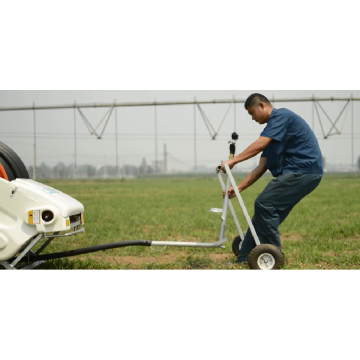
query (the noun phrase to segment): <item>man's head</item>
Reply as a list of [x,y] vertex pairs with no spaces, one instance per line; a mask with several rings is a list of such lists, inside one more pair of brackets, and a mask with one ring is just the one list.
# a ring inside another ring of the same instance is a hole
[[269,100],[264,96],[260,94],[256,93],[249,96],[245,103],[245,108],[252,117],[252,119],[260,124],[264,124],[267,123],[273,109],[273,107]]

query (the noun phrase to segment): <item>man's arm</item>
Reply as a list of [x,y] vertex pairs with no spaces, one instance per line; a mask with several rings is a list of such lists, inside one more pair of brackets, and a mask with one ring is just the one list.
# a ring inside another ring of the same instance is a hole
[[[267,159],[264,157],[262,157],[259,164],[257,168],[252,171],[244,180],[239,183],[237,187],[238,187],[239,192],[242,192],[253,184],[264,175],[267,170]],[[229,194],[230,199],[234,198],[236,196],[235,193],[234,189],[231,187],[228,192]],[[225,190],[222,195],[225,196]]]
[[254,157],[264,150],[270,143],[272,139],[265,137],[261,137],[256,141],[240,154],[233,158],[232,160],[225,162],[222,163],[222,171],[225,173],[224,165],[225,163],[229,165],[230,169],[232,169],[235,165],[239,163],[247,160]]

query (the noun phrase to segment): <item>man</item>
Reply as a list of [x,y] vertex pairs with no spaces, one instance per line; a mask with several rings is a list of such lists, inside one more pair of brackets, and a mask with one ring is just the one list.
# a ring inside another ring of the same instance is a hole
[[[255,201],[255,213],[252,221],[261,243],[274,245],[282,252],[280,237],[278,229],[280,225],[286,218],[297,203],[314,190],[320,184],[323,174],[322,155],[316,137],[307,123],[299,116],[287,109],[274,109],[271,103],[265,96],[256,93],[251,95],[245,103],[245,107],[252,119],[261,125],[267,124],[259,139],[249,146],[246,150],[229,161],[222,163],[222,169],[225,173],[224,164],[227,163],[231,169],[237,164],[252,158],[262,152],[259,166],[238,185],[239,192],[243,191],[256,182],[269,169],[274,177]],[[240,254],[235,263],[246,263],[251,252],[256,246],[255,242],[250,230],[248,230],[242,245]],[[229,188],[230,199],[235,197],[234,188]]]

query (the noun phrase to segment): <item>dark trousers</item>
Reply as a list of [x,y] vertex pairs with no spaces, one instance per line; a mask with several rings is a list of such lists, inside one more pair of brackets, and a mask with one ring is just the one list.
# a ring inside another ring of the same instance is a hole
[[[252,221],[261,244],[270,244],[275,246],[282,252],[281,240],[278,229],[281,224],[287,217],[296,204],[298,204],[302,199],[313,191],[320,183],[322,178],[322,174],[301,174],[289,173],[272,180],[255,201],[255,213]],[[241,248],[241,252],[237,261],[242,262],[247,261],[250,253],[256,246],[256,244],[250,230],[248,230]]]

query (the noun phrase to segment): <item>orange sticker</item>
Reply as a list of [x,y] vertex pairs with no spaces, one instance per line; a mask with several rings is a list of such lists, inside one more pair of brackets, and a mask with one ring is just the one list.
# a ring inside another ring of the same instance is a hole
[[28,222],[29,224],[33,224],[33,211],[28,211]]

